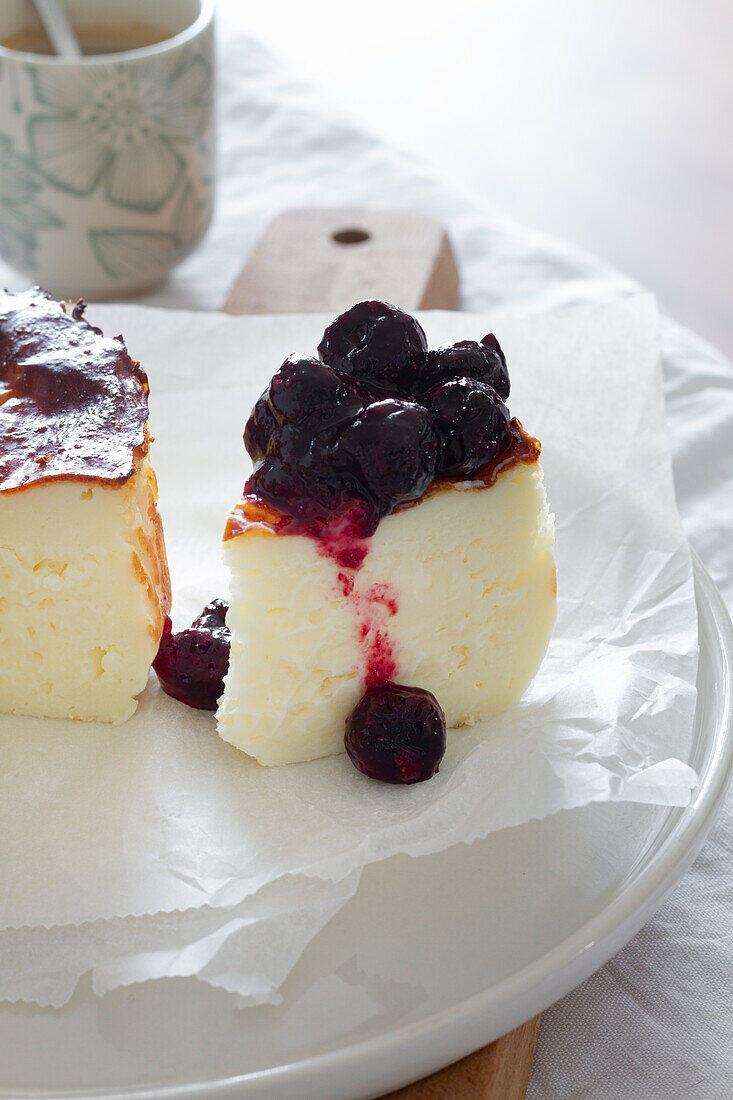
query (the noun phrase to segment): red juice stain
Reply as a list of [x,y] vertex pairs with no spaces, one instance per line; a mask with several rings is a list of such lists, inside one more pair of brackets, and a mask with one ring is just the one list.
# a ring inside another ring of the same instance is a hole
[[354,588],[354,576],[348,574],[344,572],[339,572],[338,577],[338,581],[344,596],[348,597],[352,595]]
[[396,599],[392,593],[390,586],[385,583],[376,583],[367,591],[367,597],[372,603],[385,605],[390,615],[396,615],[398,608],[398,604]]
[[354,547],[344,548],[330,554],[339,566],[346,569],[358,570],[362,565],[368,550],[360,547]]
[[393,679],[396,671],[393,643],[384,624],[384,610],[390,617],[397,613],[398,601],[387,583],[375,583],[363,593],[356,591],[355,580],[369,553],[374,526],[372,518],[364,508],[358,505],[335,517],[330,522],[310,526],[304,532],[316,542],[319,554],[332,560],[338,567],[337,579],[340,592],[352,604],[357,622],[357,630],[363,661],[366,687],[374,687]]
[[371,636],[367,646],[367,661],[365,673],[365,684],[368,689],[393,680],[396,672],[396,664],[391,641],[387,633],[378,629]]

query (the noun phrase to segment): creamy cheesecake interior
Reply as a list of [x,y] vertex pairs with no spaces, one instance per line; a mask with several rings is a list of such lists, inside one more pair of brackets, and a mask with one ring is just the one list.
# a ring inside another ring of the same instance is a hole
[[488,485],[479,480],[446,482],[417,502],[380,520],[362,565],[351,577],[306,534],[282,534],[265,522],[242,523],[242,505],[234,514],[224,544],[225,559],[231,573],[230,609],[227,620],[232,632],[230,668],[218,714],[219,733],[225,739],[266,765],[302,761],[342,751],[345,720],[365,690],[374,654],[387,650],[392,681],[427,688],[439,699],[449,727],[472,724],[515,703],[533,678],[545,653],[556,614],[554,520],[547,507],[541,467],[535,454],[532,460],[507,466]]
[[146,457],[131,478],[121,487],[58,481],[0,498],[0,711],[47,717],[63,717],[121,723],[136,709],[136,697],[145,688],[163,627],[164,611],[159,594],[168,587],[161,526],[156,506],[157,488],[152,466]]

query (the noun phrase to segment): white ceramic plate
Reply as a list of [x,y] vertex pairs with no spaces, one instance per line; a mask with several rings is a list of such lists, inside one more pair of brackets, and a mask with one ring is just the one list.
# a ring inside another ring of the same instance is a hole
[[722,601],[704,568],[694,563],[700,634],[699,693],[691,761],[702,781],[686,810],[623,804],[595,805],[497,833],[478,843],[420,859],[398,857],[366,869],[359,892],[312,943],[283,988],[283,1005],[236,1011],[229,996],[190,980],[171,980],[120,990],[98,999],[84,986],[62,1010],[0,1005],[0,1097],[108,1097],[153,1100],[243,1097],[252,1100],[367,1100],[431,1072],[518,1025],[569,991],[620,949],[653,914],[694,859],[710,829],[733,771],[733,629]]

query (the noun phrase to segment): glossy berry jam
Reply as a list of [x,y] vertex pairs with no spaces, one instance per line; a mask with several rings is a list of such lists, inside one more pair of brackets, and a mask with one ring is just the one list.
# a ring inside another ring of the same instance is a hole
[[263,460],[267,454],[280,450],[284,441],[283,429],[291,429],[288,435],[291,445],[297,441],[293,429],[300,429],[297,442],[299,451],[306,451],[315,433],[352,418],[363,409],[363,403],[352,388],[327,366],[317,360],[300,356],[290,356],[274,375],[267,390],[259,398],[245,427],[244,440],[246,449],[255,462]]
[[491,374],[483,380],[492,386],[504,402],[508,399],[510,392],[510,381],[505,356],[494,334],[488,334],[482,338],[481,343],[491,364]]
[[217,637],[229,644],[230,633],[226,625],[226,618],[229,608],[228,602],[218,598],[213,600],[205,606],[201,614],[192,622],[192,628],[208,630]]
[[360,384],[373,394],[385,394],[408,397],[416,393],[427,353],[426,337],[419,323],[409,315],[389,304],[377,301],[364,301],[357,304],[336,319],[326,330],[318,349],[323,361],[340,374]]
[[385,683],[368,689],[347,720],[345,735],[346,751],[357,769],[370,778],[393,784],[412,784],[430,779],[438,770],[446,748],[445,716],[435,697],[427,690],[390,683]]
[[363,500],[373,512],[373,523],[402,502],[419,498],[434,479],[438,452],[438,441],[428,410],[413,402],[386,399],[368,406],[350,421],[312,434],[297,426],[280,428],[269,445],[268,454],[247,485],[247,491],[256,493],[306,524],[322,522],[354,500]]
[[494,388],[502,400],[506,400],[510,391],[509,378],[503,353],[493,334],[489,334],[479,343],[469,340],[443,346],[429,351],[421,382],[422,387],[421,392],[425,393],[445,382],[462,378],[467,378],[482,382]]
[[246,424],[243,437],[245,448],[254,462],[262,461],[265,457],[269,446],[274,438],[278,427],[269,405],[268,391],[264,392],[258,400]]
[[440,441],[439,472],[448,475],[467,475],[494,461],[511,443],[509,412],[493,388],[480,382],[465,378],[448,382],[436,388],[429,396],[429,405]]
[[302,525],[322,523],[349,503],[366,496],[353,481],[348,463],[340,460],[338,442],[342,426],[311,433],[300,426],[283,425],[271,440],[265,459],[254,472],[245,487],[246,493],[254,493],[280,510],[293,517]]
[[438,440],[428,411],[416,403],[394,399],[386,399],[371,405],[345,428],[339,440],[336,461],[343,464],[359,493],[372,503],[379,514],[386,514],[403,501],[417,499],[424,493],[434,478],[438,453]]
[[230,634],[225,622],[228,604],[221,600],[214,600],[206,606],[188,629],[173,634],[170,618],[166,618],[162,640],[153,665],[164,691],[174,698],[196,709],[215,710],[223,689],[223,680],[228,670],[230,646]]
[[300,356],[290,356],[273,377],[269,387],[258,401],[245,429],[245,445],[254,461],[261,463],[248,483],[247,492],[254,492],[304,522],[322,521],[349,501],[359,497],[359,487],[354,485],[347,469],[336,462],[337,441],[340,433],[363,408],[363,403],[352,388],[320,361]]
[[291,355],[282,365],[273,377],[268,390],[269,407],[277,424],[305,425],[312,430],[322,429],[355,416],[364,407],[353,389],[342,380],[331,368],[312,358]]

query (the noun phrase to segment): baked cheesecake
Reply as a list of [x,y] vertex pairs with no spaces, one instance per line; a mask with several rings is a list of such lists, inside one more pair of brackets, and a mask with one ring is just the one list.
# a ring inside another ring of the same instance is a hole
[[545,653],[556,615],[554,523],[545,498],[539,445],[506,410],[509,382],[504,355],[494,335],[428,351],[423,330],[413,318],[381,302],[364,302],[354,307],[326,329],[318,360],[291,355],[257,403],[245,431],[245,443],[256,466],[226,524],[222,551],[231,576],[227,625],[231,633],[230,663],[217,716],[220,736],[266,765],[303,761],[343,751],[346,722],[366,695],[399,684],[432,695],[450,727],[472,724],[515,704],[533,678]]
[[170,604],[170,584],[148,432],[148,379],[139,364],[131,359],[121,337],[108,338],[84,319],[84,303],[69,307],[36,288],[19,294],[0,292],[0,713],[121,723],[131,716],[146,684]]

